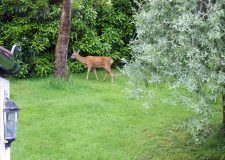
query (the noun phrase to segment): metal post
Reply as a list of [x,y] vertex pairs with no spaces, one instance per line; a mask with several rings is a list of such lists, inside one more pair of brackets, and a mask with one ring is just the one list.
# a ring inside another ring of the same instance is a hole
[[5,79],[0,77],[0,160],[10,160],[10,148],[6,148],[5,145],[6,142],[4,138],[4,127],[3,112],[4,104],[4,100],[7,96],[9,99],[9,81]]

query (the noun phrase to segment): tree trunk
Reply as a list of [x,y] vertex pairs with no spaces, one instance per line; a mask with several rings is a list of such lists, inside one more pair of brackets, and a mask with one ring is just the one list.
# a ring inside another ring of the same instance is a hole
[[223,134],[225,138],[225,93],[222,93],[222,98],[223,112]]
[[60,28],[57,43],[55,51],[55,64],[54,75],[56,79],[60,78],[67,79],[68,75],[67,64],[67,56],[69,40],[69,36],[71,27],[71,20],[72,4],[72,0],[63,0],[62,7],[62,9],[60,21]]

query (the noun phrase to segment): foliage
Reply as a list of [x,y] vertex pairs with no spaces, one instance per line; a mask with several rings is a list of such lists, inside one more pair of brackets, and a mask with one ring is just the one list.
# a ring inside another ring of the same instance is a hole
[[75,61],[69,60],[68,63],[69,72],[72,73],[78,73],[83,72],[85,68],[83,67],[85,66],[77,61],[73,62]]
[[29,65],[22,62],[23,61],[17,60],[15,61],[20,67],[19,73],[16,74],[16,77],[19,78],[23,78],[27,77],[29,69]]
[[[133,6],[132,0],[121,1],[115,0],[80,0],[73,3],[72,24],[68,57],[71,53],[73,49],[80,50],[85,55],[93,54],[94,55],[110,55],[114,58],[115,62],[119,65],[121,57],[129,57],[129,51],[127,45],[133,33],[134,27],[131,16],[133,12],[132,6]],[[9,49],[14,43],[19,43],[23,49],[22,56],[19,60],[22,60],[24,64],[32,65],[34,62],[34,57],[42,58],[43,57],[50,56],[54,52],[58,34],[60,13],[61,9],[61,4],[59,1],[39,0],[35,1],[25,0],[5,0],[0,2],[0,44]],[[29,74],[35,75],[34,72],[36,72],[33,67],[30,67]],[[79,67],[76,72],[80,71]]]
[[34,60],[34,67],[35,75],[39,76],[40,77],[46,77],[51,74],[53,73],[54,67],[53,63],[48,58],[44,57],[35,57]]
[[[142,85],[148,86],[152,84],[158,84],[166,81],[171,88],[180,88],[174,96],[168,102],[178,102],[184,104],[202,116],[191,121],[191,130],[194,137],[200,132],[204,134],[209,126],[209,118],[211,115],[212,104],[225,92],[225,85],[225,37],[224,20],[225,16],[224,9],[224,0],[211,1],[201,0],[198,1],[194,0],[187,1],[183,0],[155,0],[146,2],[135,16],[135,21],[137,33],[136,37],[130,44],[132,51],[133,60],[126,65],[125,72],[130,76],[135,88],[141,88]],[[148,90],[143,89],[142,93],[148,95]],[[192,95],[188,96],[185,94],[188,90]],[[194,139],[198,142],[198,137]]]
[[[128,9],[124,10],[118,5],[116,0],[111,1],[109,0],[100,0],[96,2],[95,0],[87,1],[84,0],[73,4],[76,8],[73,13],[73,17],[77,17],[72,19],[72,30],[71,39],[77,40],[71,44],[74,49],[83,51],[85,55],[86,54],[101,55],[110,55],[116,59],[126,56],[127,58],[129,51],[124,49],[128,47],[126,45],[133,34],[133,26],[131,16],[133,11],[132,6],[131,0],[119,3]],[[116,56],[119,51],[120,55]],[[128,51],[126,52],[120,52],[122,51]]]

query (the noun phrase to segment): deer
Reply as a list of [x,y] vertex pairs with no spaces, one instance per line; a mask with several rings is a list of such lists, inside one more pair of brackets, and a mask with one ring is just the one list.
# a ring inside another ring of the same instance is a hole
[[111,81],[113,82],[114,74],[111,68],[112,62],[113,64],[113,59],[109,56],[88,56],[84,57],[79,54],[79,51],[73,51],[73,54],[71,56],[72,59],[77,60],[83,64],[84,64],[87,69],[86,81],[87,80],[89,79],[89,74],[92,68],[93,68],[94,74],[96,78],[96,80],[98,80],[98,76],[96,70],[96,68],[104,68],[106,72],[105,76],[104,76],[103,80],[104,82],[107,77],[109,73],[111,77]]

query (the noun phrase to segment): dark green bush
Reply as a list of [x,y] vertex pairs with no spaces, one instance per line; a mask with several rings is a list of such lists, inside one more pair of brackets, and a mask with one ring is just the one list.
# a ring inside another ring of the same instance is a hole
[[72,73],[79,73],[84,71],[85,70],[84,65],[80,63],[77,61],[75,62],[71,60],[69,60],[68,63],[68,71]]
[[20,65],[20,68],[19,73],[16,74],[16,77],[19,78],[23,78],[27,77],[30,69],[29,65],[24,63],[20,60],[15,60],[16,63]]
[[49,58],[43,57],[35,57],[34,60],[34,71],[36,72],[34,72],[36,76],[42,77],[46,77],[51,74],[53,73],[54,67],[53,62],[50,61]]
[[[61,4],[57,1],[39,0],[35,1],[25,0],[4,0],[4,3],[0,0],[0,45],[10,49],[14,43],[18,43],[21,45],[22,49],[21,55],[19,60],[22,61],[25,69],[27,64],[27,70],[23,76],[33,75],[40,76],[48,76],[52,71],[53,65],[53,61],[48,61],[54,52],[58,34],[60,13]],[[116,64],[119,65],[121,57],[129,57],[129,50],[127,45],[133,34],[134,28],[132,21],[132,0],[123,0],[125,1],[113,0],[109,1],[103,0],[82,0],[78,1],[73,1],[72,22],[68,57],[70,57],[71,52],[73,49],[80,50],[85,55],[107,55],[112,56]],[[83,70],[82,66],[76,63],[69,62],[69,71],[74,72],[79,72]],[[42,58],[47,56],[47,60]]]

